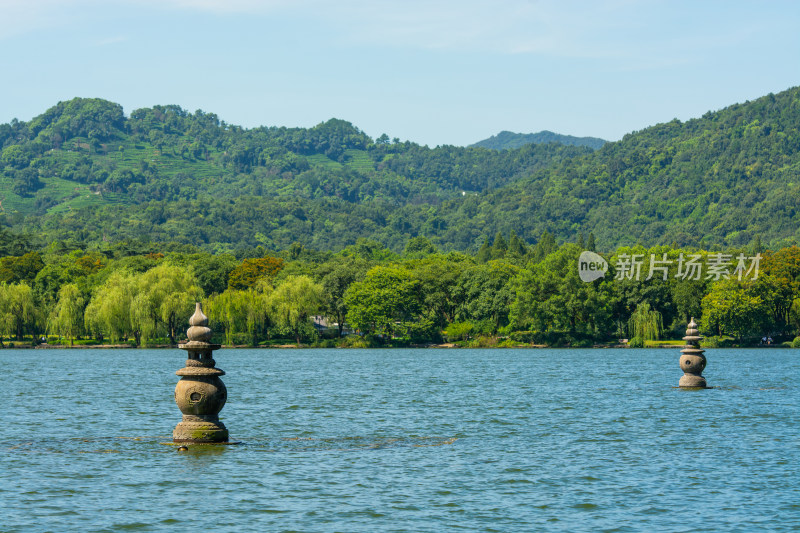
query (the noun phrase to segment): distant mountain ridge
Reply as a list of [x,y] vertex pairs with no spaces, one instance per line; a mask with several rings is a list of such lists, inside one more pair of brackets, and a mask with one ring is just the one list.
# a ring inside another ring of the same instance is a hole
[[602,147],[607,141],[603,139],[594,137],[578,137],[559,134],[546,130],[536,133],[530,133],[526,134],[507,131],[502,131],[496,135],[473,144],[469,147],[480,147],[498,150],[507,150],[516,149],[528,144],[543,144],[555,142],[566,145],[577,146],[584,146],[596,150]]
[[530,144],[507,150],[449,146],[430,147],[383,137],[372,139],[348,121],[332,119],[311,128],[262,127],[247,129],[225,123],[212,113],[187,111],[175,105],[136,109],[126,117],[120,105],[100,99],[76,99],[60,103],[29,122],[0,123],[0,245],[17,235],[28,235],[39,241],[98,246],[134,240],[191,244],[211,250],[286,249],[294,243],[318,250],[337,250],[368,237],[400,251],[412,237],[424,236],[442,250],[476,250],[496,233],[515,234],[530,244],[547,232],[560,241],[575,241],[592,231],[600,250],[631,244],[740,248],[756,241],[775,248],[800,243],[800,86],[683,121],[678,119],[630,133],[597,149],[554,143]]

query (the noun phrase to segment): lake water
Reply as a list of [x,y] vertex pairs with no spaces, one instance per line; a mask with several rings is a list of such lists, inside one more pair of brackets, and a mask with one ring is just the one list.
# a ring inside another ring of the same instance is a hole
[[474,531],[800,531],[800,349],[707,350],[709,390],[679,390],[679,349],[631,350],[478,349],[306,350],[221,350],[214,353],[228,389],[228,402],[220,416],[239,446],[192,446],[185,453],[165,444],[181,418],[172,396],[185,356],[181,350],[92,350],[0,350],[5,410],[0,415],[0,531],[180,531],[203,527],[208,531],[409,532]]

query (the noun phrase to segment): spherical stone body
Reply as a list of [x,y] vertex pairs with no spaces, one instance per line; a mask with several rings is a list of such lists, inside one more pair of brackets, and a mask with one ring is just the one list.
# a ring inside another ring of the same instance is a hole
[[210,376],[184,376],[178,382],[175,389],[175,400],[182,413],[186,415],[215,415],[219,413],[227,401],[227,391],[225,385],[217,375]]
[[691,374],[684,374],[679,381],[679,387],[696,388],[707,388],[707,384],[705,378],[699,375]]
[[687,354],[682,354],[679,361],[680,367],[685,373],[701,374],[706,364],[706,360],[703,355]]

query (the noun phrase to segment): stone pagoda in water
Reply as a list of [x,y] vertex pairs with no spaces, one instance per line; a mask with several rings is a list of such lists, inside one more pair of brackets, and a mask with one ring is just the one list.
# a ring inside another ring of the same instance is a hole
[[184,367],[175,373],[181,377],[175,388],[175,401],[183,414],[183,418],[173,431],[173,441],[177,443],[228,443],[228,429],[219,421],[218,414],[226,403],[227,395],[226,388],[220,378],[226,372],[215,367],[215,361],[212,357],[212,352],[221,346],[210,342],[212,333],[208,325],[208,319],[203,313],[199,301],[189,322],[191,327],[187,330],[188,342],[179,345],[180,349],[187,350],[188,358]]
[[704,355],[704,351],[699,346],[699,341],[702,340],[693,317],[687,327],[686,336],[682,338],[687,343],[681,351],[680,366],[684,373],[679,382],[679,386],[685,388],[706,388],[707,384],[702,372],[706,365],[706,359]]

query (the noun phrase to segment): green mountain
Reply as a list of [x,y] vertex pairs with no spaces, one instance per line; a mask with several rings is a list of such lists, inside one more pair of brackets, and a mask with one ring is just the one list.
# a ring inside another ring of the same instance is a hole
[[603,146],[607,141],[594,137],[578,137],[554,133],[546,130],[536,133],[532,133],[526,134],[503,131],[489,138],[470,145],[472,147],[480,147],[498,150],[507,150],[519,148],[528,144],[535,144],[558,143],[575,146],[585,146],[596,150]]
[[800,241],[800,87],[681,122],[677,120],[638,131],[596,149],[559,144],[530,144],[511,150],[445,146],[431,148],[408,142],[391,142],[385,135],[373,140],[347,121],[332,119],[311,128],[264,127],[247,129],[224,123],[215,114],[165,106],[134,110],[127,118],[119,105],[99,99],[77,99],[60,103],[29,122],[13,121],[0,127],[0,246],[26,236],[43,244],[55,240],[97,246],[128,240],[187,243],[218,251],[262,246],[281,250],[296,242],[315,249],[340,249],[363,237],[378,240],[399,251],[412,236],[425,236],[442,249],[477,250],[487,237],[512,232],[533,243],[546,231],[565,241],[593,231],[600,248],[637,243],[740,247],[758,238],[766,245],[786,245]]
[[[471,196],[504,186],[556,162],[585,154],[587,149],[553,145],[534,146],[511,153],[447,146],[433,149],[408,142],[391,142],[384,136],[374,141],[348,122],[332,119],[312,128],[262,127],[248,130],[221,122],[216,115],[199,111],[192,114],[174,105],[135,110],[126,118],[119,105],[99,99],[77,99],[60,103],[29,123],[16,121],[0,126],[0,223],[17,232],[28,232],[51,239],[91,242],[130,240],[178,241],[218,249],[257,246],[283,248],[297,241],[321,249],[341,248],[363,237],[372,237],[401,248],[409,236],[418,232],[415,221],[407,220],[403,208],[423,209],[427,215],[447,200]],[[427,223],[433,232],[444,223],[433,216]]]

